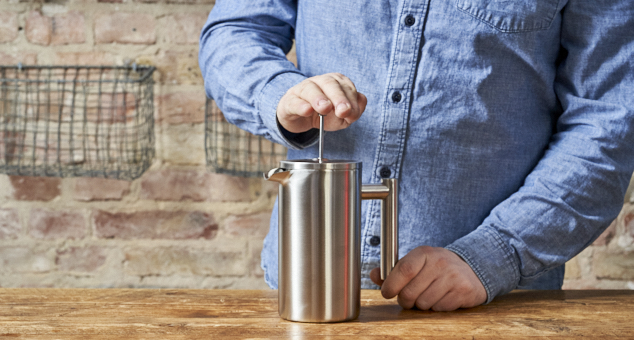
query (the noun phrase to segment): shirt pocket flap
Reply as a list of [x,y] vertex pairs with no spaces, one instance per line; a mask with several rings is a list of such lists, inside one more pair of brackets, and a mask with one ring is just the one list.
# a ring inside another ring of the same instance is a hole
[[468,0],[457,0],[456,6],[461,11],[466,13],[501,32],[525,32],[548,29],[557,13],[559,0]]

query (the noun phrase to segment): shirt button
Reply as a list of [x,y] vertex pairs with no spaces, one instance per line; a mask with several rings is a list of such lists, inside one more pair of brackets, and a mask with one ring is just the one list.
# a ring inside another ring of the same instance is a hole
[[400,102],[402,98],[402,96],[399,91],[397,91],[393,93],[391,97],[392,101],[396,103]]
[[405,17],[405,25],[409,27],[413,26],[414,25],[416,21],[413,15],[410,14]]
[[374,246],[378,246],[380,243],[380,237],[378,236],[372,236],[369,241],[370,245]]
[[389,178],[391,174],[391,172],[390,168],[386,167],[382,167],[380,170],[380,176],[383,178]]

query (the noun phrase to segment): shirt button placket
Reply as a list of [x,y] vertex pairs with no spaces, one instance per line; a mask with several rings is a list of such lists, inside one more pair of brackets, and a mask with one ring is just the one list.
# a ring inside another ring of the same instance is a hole
[[[430,0],[417,1],[409,0],[404,0],[398,24],[395,28],[394,44],[390,54],[390,61],[385,90],[380,124],[381,128],[379,142],[373,164],[373,181],[398,177],[406,136],[407,126],[409,119],[409,108],[411,101],[414,73],[416,69],[424,25],[423,19],[427,12]],[[363,233],[366,238],[366,242],[364,242],[362,256],[379,257],[378,245],[382,242],[378,236],[372,237],[379,233],[379,205],[377,201],[372,201],[366,215],[366,224]]]

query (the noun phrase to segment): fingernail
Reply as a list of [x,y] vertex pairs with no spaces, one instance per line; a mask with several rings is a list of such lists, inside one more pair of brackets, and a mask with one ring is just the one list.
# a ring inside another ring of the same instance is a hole
[[320,107],[324,107],[329,105],[331,101],[323,99],[319,101],[318,104]]
[[346,103],[341,103],[337,106],[336,111],[340,113],[350,108],[351,107],[350,104]]

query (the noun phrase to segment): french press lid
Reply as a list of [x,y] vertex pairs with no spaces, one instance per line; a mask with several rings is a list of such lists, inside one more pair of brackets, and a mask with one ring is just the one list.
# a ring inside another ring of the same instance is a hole
[[305,169],[328,170],[346,170],[361,169],[361,162],[349,160],[338,160],[322,159],[321,162],[316,158],[312,159],[286,160],[280,161],[280,168],[291,170]]

